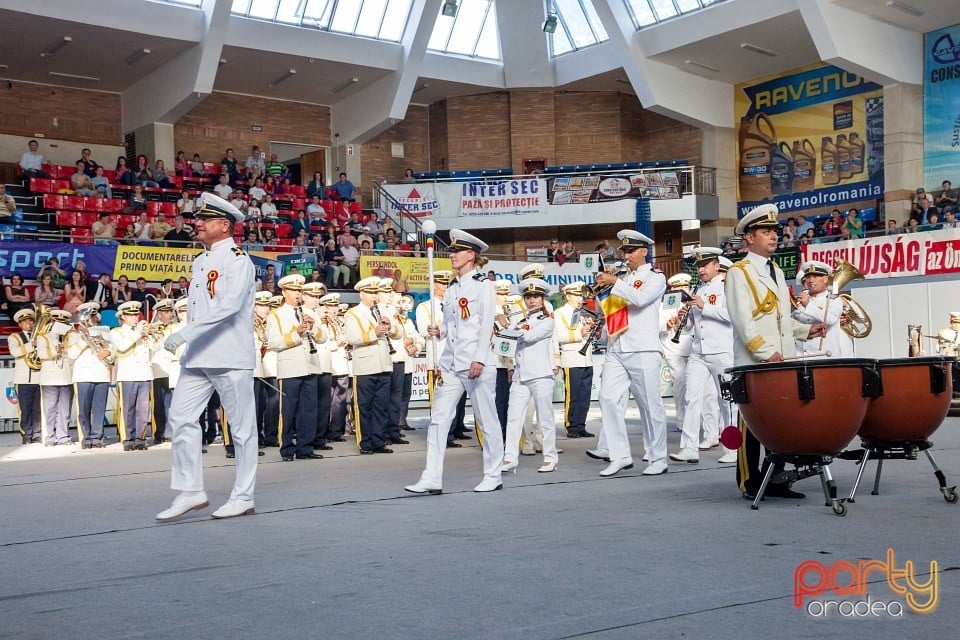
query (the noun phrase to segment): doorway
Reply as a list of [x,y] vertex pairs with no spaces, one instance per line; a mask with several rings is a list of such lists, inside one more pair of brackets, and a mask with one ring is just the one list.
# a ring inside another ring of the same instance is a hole
[[327,173],[328,159],[330,151],[329,147],[285,142],[270,142],[270,154],[276,153],[279,161],[287,165],[291,173],[291,180],[292,184],[307,185],[312,179],[314,172],[320,171],[324,178],[326,184],[330,184],[332,178]]

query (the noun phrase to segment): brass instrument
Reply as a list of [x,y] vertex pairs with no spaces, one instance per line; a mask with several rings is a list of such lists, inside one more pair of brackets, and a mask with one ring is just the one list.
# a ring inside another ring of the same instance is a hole
[[924,336],[922,333],[922,325],[912,325],[908,325],[908,357],[918,357],[924,355],[923,337],[927,337],[931,338],[934,336]]
[[[619,278],[625,275],[630,271],[626,264],[622,262],[619,262],[614,265],[613,270],[608,272]],[[597,297],[601,294],[610,290],[615,285],[605,285],[601,286],[595,284],[590,286],[592,297]]]
[[47,305],[38,303],[34,303],[33,308],[35,319],[35,324],[29,339],[33,349],[25,355],[24,360],[29,369],[33,371],[39,371],[42,367],[42,362],[36,350],[38,337],[47,334],[50,330],[54,323],[50,313],[51,307]]
[[[371,308],[371,313],[374,319],[377,324],[382,324],[382,317],[377,304],[374,304]],[[392,343],[388,335],[384,335],[390,354],[393,355],[396,353],[396,350]]]
[[841,322],[841,329],[853,338],[863,338],[868,336],[872,330],[872,321],[863,307],[850,295],[840,291],[849,283],[856,280],[861,280],[865,278],[856,267],[842,258],[838,258],[835,270],[829,277],[827,285],[830,298],[839,298],[843,306],[843,312],[848,322]]
[[115,364],[116,358],[110,343],[101,336],[93,335],[89,334],[89,329],[96,325],[93,321],[93,316],[96,311],[92,309],[86,309],[78,314],[74,321],[78,326],[78,333],[92,353],[97,354],[103,349],[107,349],[109,354],[100,360],[109,367]]
[[401,296],[399,305],[397,308],[397,320],[400,325],[403,344],[408,356],[413,358],[420,352],[420,348],[412,337],[408,336],[406,328],[405,318],[413,308],[412,299],[408,296]]
[[254,315],[254,329],[256,338],[260,341],[260,355],[261,359],[264,357],[268,350],[266,331],[266,320]]

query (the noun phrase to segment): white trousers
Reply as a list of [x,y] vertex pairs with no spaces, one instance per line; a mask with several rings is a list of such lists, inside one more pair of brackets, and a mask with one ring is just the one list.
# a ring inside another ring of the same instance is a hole
[[733,365],[733,357],[731,353],[712,354],[701,354],[694,352],[689,357],[686,370],[686,383],[688,391],[686,401],[685,416],[680,441],[680,447],[696,449],[699,447],[701,419],[704,427],[704,439],[715,439],[720,435],[713,417],[719,408],[720,423],[725,427],[732,424],[730,403],[720,400],[718,376],[723,375],[723,371]]
[[521,431],[524,427],[527,408],[532,397],[533,404],[536,408],[542,441],[542,449],[545,462],[558,462],[556,442],[556,427],[552,401],[554,382],[552,376],[524,381],[514,380],[510,387],[504,460],[518,461]]
[[172,473],[171,488],[180,491],[200,491],[204,489],[202,458],[202,432],[198,420],[214,391],[218,392],[221,403],[229,419],[236,460],[236,476],[230,499],[253,500],[258,452],[253,375],[251,370],[205,369],[182,368],[179,379],[173,393],[168,419],[172,440]]
[[442,371],[442,384],[436,386],[427,438],[427,453],[426,466],[420,478],[426,482],[442,484],[443,468],[449,426],[456,413],[457,404],[464,390],[468,393],[474,411],[476,428],[482,439],[484,477],[500,480],[503,457],[503,436],[497,414],[495,401],[496,367],[486,366],[478,378],[470,381],[466,371],[460,372]]
[[626,427],[625,416],[629,391],[633,392],[642,420],[645,455],[650,463],[665,460],[667,456],[666,416],[660,393],[660,378],[661,356],[660,352],[630,352],[608,351],[604,361],[599,398],[602,423],[601,446],[605,443],[611,459],[632,458]]
[[[528,403],[526,410],[522,429],[523,441],[523,452],[526,454],[535,454],[537,449],[543,451],[543,445],[541,433],[538,427],[541,427],[536,403]],[[537,427],[534,426],[534,421],[536,415]],[[508,406],[508,417],[509,415],[509,404]]]
[[684,420],[686,400],[686,366],[689,355],[667,354],[664,357],[671,372],[671,376],[673,387],[673,393],[676,409],[677,429],[681,428],[683,424]]

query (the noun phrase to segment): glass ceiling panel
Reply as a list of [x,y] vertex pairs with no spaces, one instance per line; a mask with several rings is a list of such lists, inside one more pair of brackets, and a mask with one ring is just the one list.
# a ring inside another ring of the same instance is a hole
[[[231,12],[235,15],[325,30],[333,32],[396,42],[400,41],[407,23],[413,0],[233,0]],[[169,0],[195,4],[201,0]]]
[[683,15],[702,10],[704,8],[725,0],[624,0],[633,18],[636,28],[638,29]]
[[454,18],[442,15],[443,4],[441,7],[441,13],[438,17],[428,45],[428,49],[444,53],[500,60],[499,34],[496,22],[496,10],[492,0],[460,0],[457,14]]
[[582,49],[599,43],[608,40],[608,36],[602,25],[591,0],[548,0],[547,4],[548,10],[557,13],[559,20],[555,33],[549,35],[553,57],[569,52]]

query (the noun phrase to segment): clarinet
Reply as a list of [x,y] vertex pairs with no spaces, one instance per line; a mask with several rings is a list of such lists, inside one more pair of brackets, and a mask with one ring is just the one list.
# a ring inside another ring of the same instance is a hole
[[[382,321],[381,314],[376,303],[371,308],[371,313],[373,317],[377,324],[381,324]],[[391,341],[389,336],[385,336],[390,355],[393,355],[397,352]]]
[[[678,326],[671,340],[672,343],[677,344],[679,343],[681,334],[685,327],[690,315],[690,306],[688,303],[678,314]],[[685,294],[689,300],[692,300],[703,283],[701,280],[696,286],[691,294]]]
[[605,321],[605,317],[600,313],[598,313],[594,320],[594,324],[586,338],[584,345],[578,351],[581,356],[586,356],[588,351],[595,341],[598,340],[602,332]]
[[[309,345],[309,354],[313,355],[317,353],[317,349],[312,336],[312,325],[310,330],[306,333],[306,338]],[[302,323],[304,318],[302,308],[302,302],[299,302],[295,307],[298,323]]]

